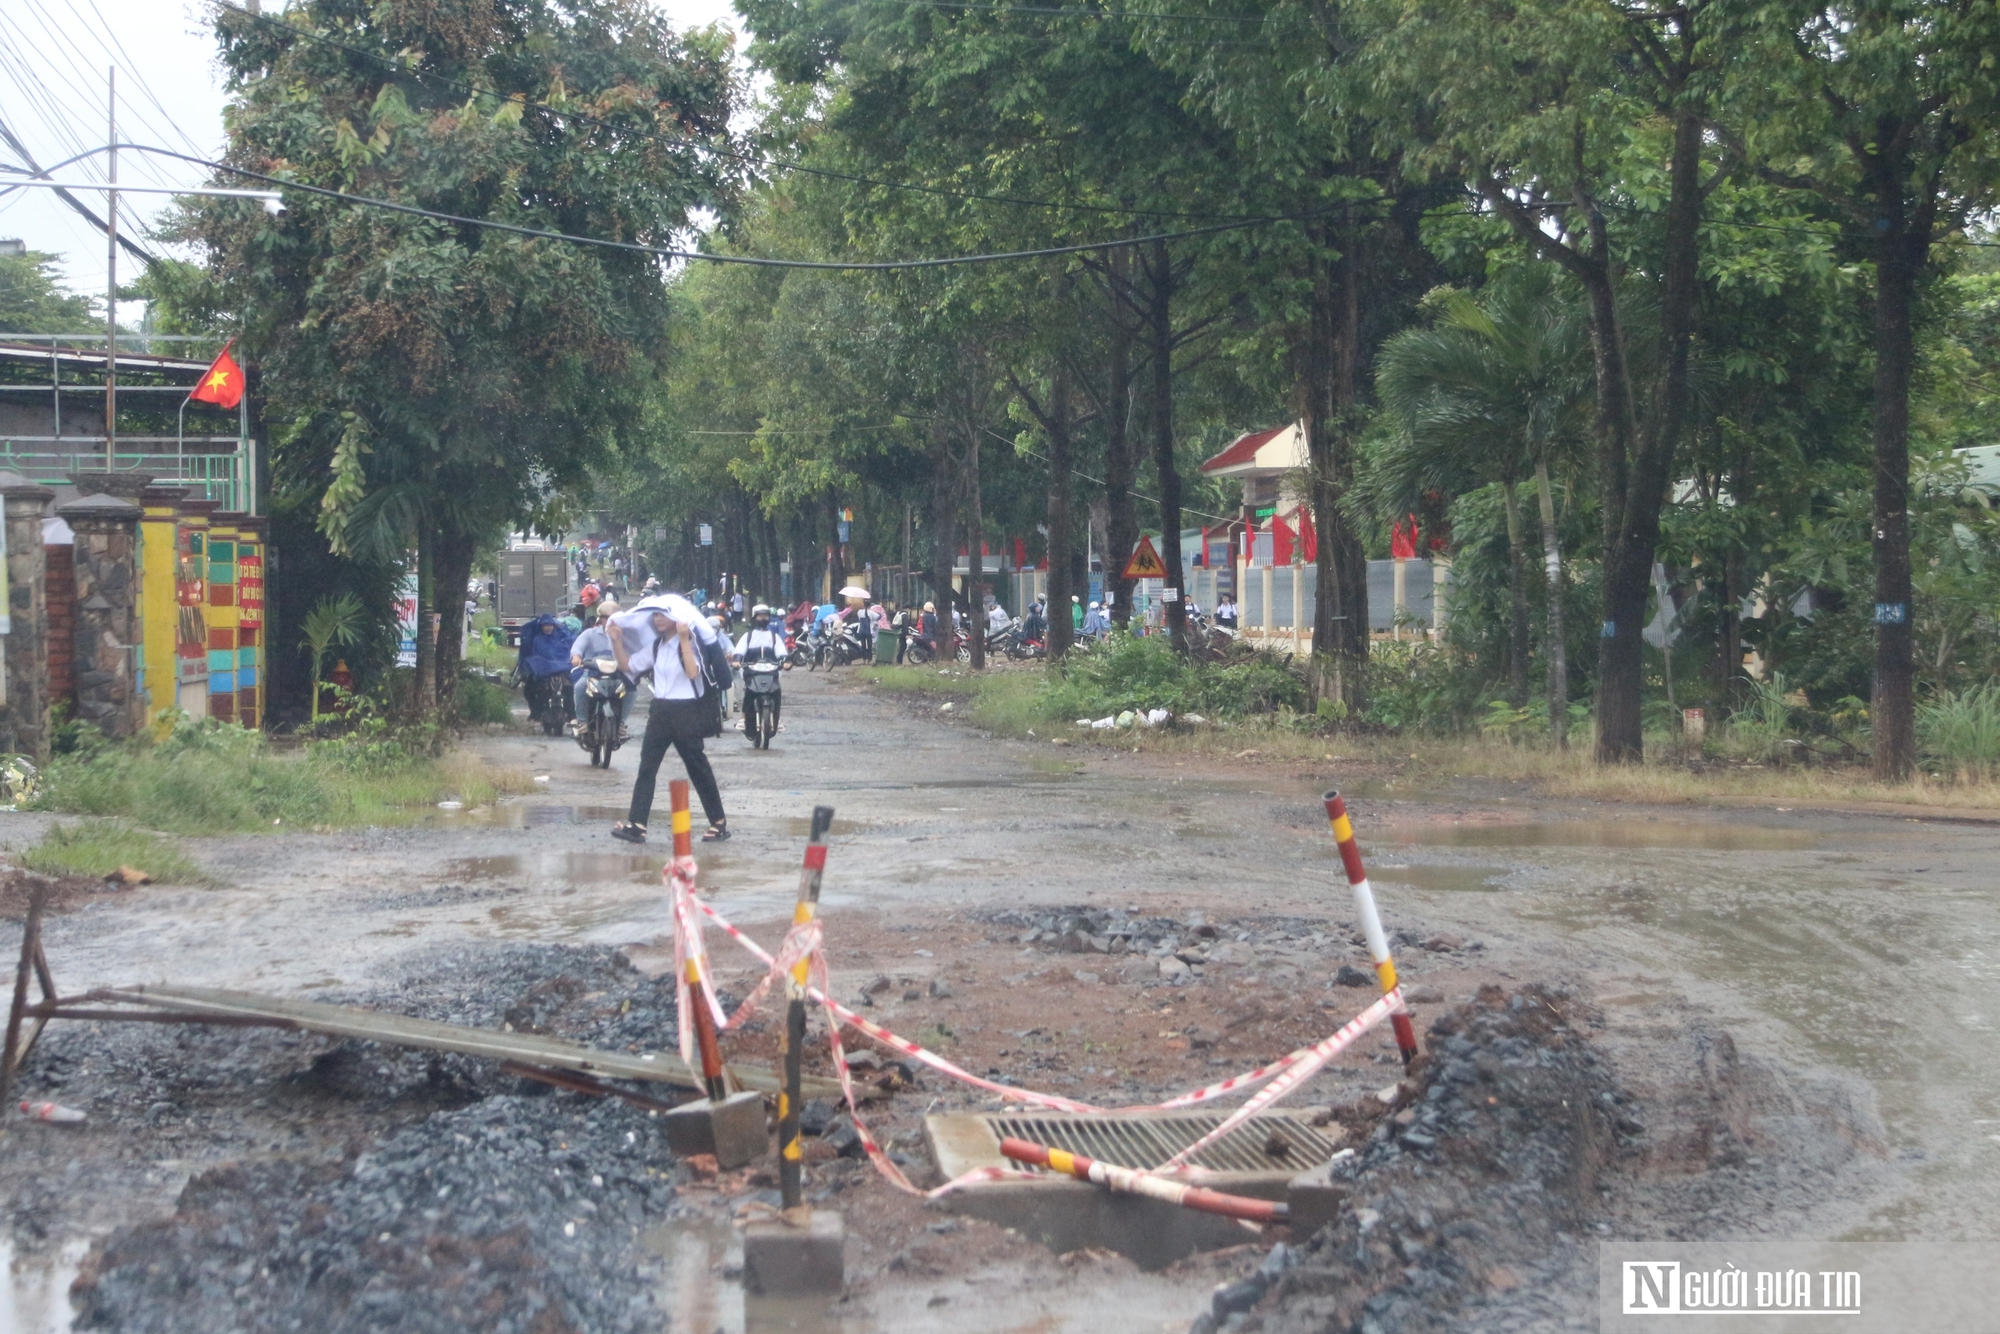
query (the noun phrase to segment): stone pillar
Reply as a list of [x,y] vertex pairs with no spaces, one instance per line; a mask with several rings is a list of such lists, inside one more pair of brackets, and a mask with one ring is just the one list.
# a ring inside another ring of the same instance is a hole
[[0,743],[8,752],[25,754],[38,764],[48,757],[50,743],[49,632],[45,591],[46,565],[42,541],[42,522],[55,493],[12,472],[0,472],[0,496],[4,498],[8,630],[4,641],[5,707],[0,713]]
[[101,492],[66,503],[57,509],[76,534],[73,556],[77,598],[76,629],[77,717],[96,725],[109,737],[134,736],[145,724],[145,701],[138,687],[143,639],[138,538],[141,507]]

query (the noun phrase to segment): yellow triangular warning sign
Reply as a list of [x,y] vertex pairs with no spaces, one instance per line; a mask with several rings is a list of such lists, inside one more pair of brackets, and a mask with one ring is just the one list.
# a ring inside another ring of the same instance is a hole
[[1160,579],[1167,577],[1167,571],[1151,542],[1149,537],[1142,536],[1131,557],[1123,568],[1121,577],[1128,580],[1153,578]]

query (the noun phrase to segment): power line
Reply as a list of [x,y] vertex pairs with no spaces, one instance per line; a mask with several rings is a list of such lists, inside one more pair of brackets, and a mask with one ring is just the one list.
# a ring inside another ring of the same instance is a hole
[[960,0],[887,0],[885,2],[940,9],[1032,14],[1056,17],[1072,17],[1103,20],[1218,22],[1257,25],[1278,25],[1281,21],[1268,16],[1246,15],[1210,15],[1171,13],[1151,13],[1127,10],[1100,10],[1004,4],[965,3]]
[[[885,180],[792,162],[707,144],[709,151],[745,164],[881,188],[958,199],[1064,211],[1101,213],[1137,217],[1208,218],[1245,221],[1250,216],[1167,210],[1151,210],[1036,199]],[[276,16],[253,13],[228,0],[210,0],[213,4],[246,18],[282,29],[286,34],[346,52],[390,68],[407,77],[502,101],[518,101],[523,107],[629,134],[631,129],[582,112],[556,108],[542,102],[510,96],[440,74],[414,69],[389,57],[295,26]],[[656,133],[643,135],[685,148],[703,147],[694,141]]]
[[119,144],[120,148],[155,153],[289,189],[428,219],[529,237],[645,254],[661,258],[763,267],[839,271],[907,270],[988,263],[1110,250],[1249,228],[1314,214],[1270,215],[1173,232],[1056,247],[899,261],[810,261],[731,255],[602,239],[453,214],[340,191],[241,168],[151,145]]

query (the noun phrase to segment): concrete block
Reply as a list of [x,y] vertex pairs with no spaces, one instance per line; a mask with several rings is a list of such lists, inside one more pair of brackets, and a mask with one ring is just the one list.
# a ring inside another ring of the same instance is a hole
[[1332,1164],[1324,1164],[1294,1176],[1287,1184],[1288,1223],[1295,1236],[1302,1240],[1309,1237],[1321,1227],[1335,1219],[1347,1202],[1350,1182],[1331,1174]]
[[671,1152],[682,1158],[702,1153],[714,1155],[721,1170],[733,1170],[760,1158],[768,1148],[767,1124],[762,1094],[742,1091],[716,1104],[702,1099],[679,1106],[661,1117]]
[[753,1221],[745,1226],[743,1249],[743,1281],[746,1292],[754,1296],[773,1297],[833,1296],[841,1291],[844,1280],[844,1222],[839,1212],[820,1210],[811,1212],[805,1225],[795,1225],[781,1219]]

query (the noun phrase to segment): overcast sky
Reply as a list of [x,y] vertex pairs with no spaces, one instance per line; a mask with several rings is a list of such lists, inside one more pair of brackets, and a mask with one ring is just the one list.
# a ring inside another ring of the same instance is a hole
[[[154,144],[197,155],[215,156],[223,143],[221,82],[207,16],[212,8],[201,0],[0,0],[0,119],[44,169],[107,139],[107,71],[116,68],[119,137],[123,142]],[[32,189],[0,195],[0,237],[24,239],[30,249],[61,255],[64,280],[72,288],[101,294],[107,277],[105,236],[67,208],[50,190]],[[120,181],[163,185],[198,185],[204,174],[194,165],[120,153]],[[739,23],[727,0],[653,0],[677,26],[698,26],[719,21],[734,29]],[[167,196],[126,195],[120,201],[120,231],[144,226],[168,203]],[[53,174],[68,180],[104,180],[101,153]],[[120,282],[130,281],[137,269],[128,254],[119,263]],[[0,141],[0,163],[22,166],[13,150]],[[81,197],[101,210],[102,194]],[[280,8],[283,0],[265,0],[267,10]],[[121,318],[134,318],[137,310],[121,310]]]

